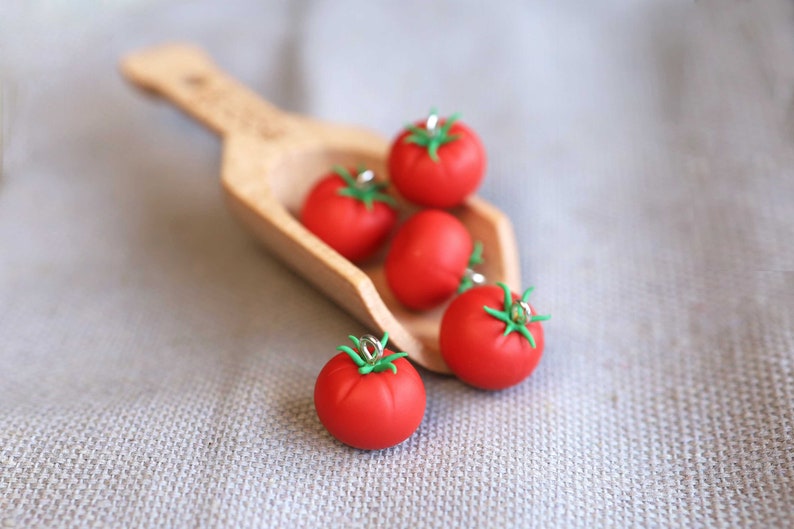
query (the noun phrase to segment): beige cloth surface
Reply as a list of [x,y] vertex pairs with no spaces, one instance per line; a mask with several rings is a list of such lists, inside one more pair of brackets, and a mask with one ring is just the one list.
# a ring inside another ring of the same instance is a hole
[[[11,0],[0,5],[0,71],[3,94],[3,166],[0,195],[0,527],[789,527],[794,525],[794,148],[794,8],[782,1],[442,3],[131,1],[107,5]],[[388,135],[435,104],[444,112],[460,110],[485,141],[491,163],[481,194],[512,216],[520,246],[524,281],[535,286],[534,305],[549,313],[545,359],[527,382],[500,393],[485,393],[423,370],[429,401],[424,422],[411,440],[379,453],[352,450],[328,437],[315,416],[312,400],[313,379],[347,334],[367,331],[270,256],[229,216],[218,185],[219,141],[166,105],[143,98],[123,83],[116,71],[118,56],[137,47],[178,39],[197,42],[232,74],[285,109],[374,128]]]

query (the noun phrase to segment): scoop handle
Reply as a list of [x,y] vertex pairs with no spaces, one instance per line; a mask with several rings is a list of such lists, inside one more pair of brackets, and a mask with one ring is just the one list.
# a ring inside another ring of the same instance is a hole
[[184,44],[168,44],[142,50],[126,56],[121,63],[122,74],[131,82],[144,90],[164,97],[220,135],[235,133],[251,134],[269,139],[274,139],[284,134],[290,125],[289,115],[263,100],[257,95],[218,69],[203,51],[193,46]]

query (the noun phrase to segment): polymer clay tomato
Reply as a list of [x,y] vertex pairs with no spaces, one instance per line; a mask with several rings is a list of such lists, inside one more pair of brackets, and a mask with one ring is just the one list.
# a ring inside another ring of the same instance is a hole
[[439,119],[436,111],[432,110],[427,120],[407,127],[392,143],[388,158],[388,165],[391,181],[403,197],[418,205],[437,208],[449,208],[460,204],[479,187],[485,171],[486,157],[483,145],[473,130],[458,120],[459,116],[455,114],[446,119]]
[[342,442],[356,448],[370,450],[387,448],[400,443],[412,435],[422,421],[426,405],[426,395],[423,383],[418,373],[405,358],[407,354],[403,352],[394,353],[385,349],[388,339],[388,332],[379,340],[370,334],[358,338],[349,336],[355,347],[343,346],[336,347],[341,352],[330,360],[321,371],[316,382],[314,394],[315,407],[320,420],[330,434]]
[[313,187],[304,203],[300,214],[300,218],[305,227],[342,255],[351,261],[358,262],[372,256],[387,239],[397,220],[394,199],[383,192],[387,184],[374,181],[374,171],[361,168],[354,177],[346,168],[335,166],[332,173],[325,176]]
[[530,375],[539,363],[544,347],[544,336],[541,322],[549,319],[550,315],[538,315],[527,300],[533,288],[529,288],[519,297],[501,282],[496,286],[490,285],[473,288],[456,298],[445,311],[440,328],[440,348],[443,359],[454,374],[463,381],[480,389],[495,390],[506,388],[519,383]]
[[484,278],[473,271],[472,267],[481,262],[482,245],[473,242],[465,226],[455,216],[440,210],[424,210],[414,215],[399,228],[392,241],[384,263],[385,278],[390,289],[399,302],[412,310],[427,310],[439,305],[458,291],[463,291]]

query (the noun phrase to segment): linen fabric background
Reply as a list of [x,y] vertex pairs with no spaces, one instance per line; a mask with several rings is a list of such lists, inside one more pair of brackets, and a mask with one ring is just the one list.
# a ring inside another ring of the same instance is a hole
[[[519,2],[299,2],[131,0],[113,3],[4,0],[0,6],[0,73],[2,81],[2,175],[0,179],[0,527],[791,527],[794,523],[794,248],[794,6],[785,1]],[[481,194],[513,218],[525,285],[536,285],[532,304],[550,314],[544,359],[529,380],[507,391],[488,393],[423,370],[429,403],[422,426],[406,443],[385,451],[360,452],[333,441],[317,420],[311,400],[315,376],[347,336],[368,331],[270,255],[226,211],[218,182],[221,142],[168,105],[144,97],[121,80],[116,63],[126,51],[177,39],[203,46],[225,70],[282,108],[334,121],[364,125],[389,136],[436,104],[442,113],[457,111],[481,134],[490,158]]]

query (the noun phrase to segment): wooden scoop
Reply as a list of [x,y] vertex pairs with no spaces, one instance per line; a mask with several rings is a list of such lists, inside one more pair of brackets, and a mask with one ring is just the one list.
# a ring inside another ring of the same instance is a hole
[[[333,165],[356,166],[363,163],[383,179],[387,179],[386,157],[389,143],[377,134],[358,128],[327,123],[280,111],[217,69],[201,50],[188,45],[175,44],[148,49],[127,56],[121,63],[122,73],[135,85],[166,98],[223,137],[222,183],[229,206],[239,219],[281,259],[373,331],[388,331],[393,348],[408,352],[412,360],[433,371],[449,372],[439,352],[439,326],[443,308],[421,313],[406,310],[390,293],[383,274],[382,255],[360,267],[351,263],[304,228],[296,217],[303,200],[315,181],[328,172]],[[463,205],[452,211],[468,228],[473,238],[483,243],[485,263],[478,269],[490,282],[503,281],[514,289],[520,288],[520,272],[513,230],[506,216],[485,201],[473,196]]]

